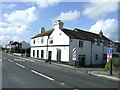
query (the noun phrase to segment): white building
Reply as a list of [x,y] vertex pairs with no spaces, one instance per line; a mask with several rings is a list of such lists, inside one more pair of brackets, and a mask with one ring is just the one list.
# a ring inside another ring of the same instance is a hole
[[67,62],[72,65],[74,65],[76,64],[75,61],[79,62],[77,64],[85,66],[92,65],[103,64],[105,59],[106,59],[107,49],[108,48],[110,47],[113,48],[113,54],[114,52],[114,43],[109,39],[103,35],[102,31],[101,30],[99,34],[97,34],[86,31],[78,29],[71,30],[63,28],[63,22],[62,22],[59,20],[57,20],[54,24],[54,29],[52,29],[48,31],[45,32],[44,28],[41,29],[41,33],[31,38],[31,57],[40,59],[47,60],[50,55],[51,60],[61,62]]

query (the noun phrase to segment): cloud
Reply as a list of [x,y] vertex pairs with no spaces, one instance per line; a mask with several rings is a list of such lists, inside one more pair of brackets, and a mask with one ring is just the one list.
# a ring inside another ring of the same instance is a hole
[[8,14],[8,13],[3,14],[3,22],[0,22],[0,41],[1,39],[4,45],[6,44],[4,43],[9,43],[7,42],[12,40],[15,41],[20,40],[20,38],[23,38],[20,36],[23,36],[27,34],[28,32],[29,34],[29,25],[33,22],[38,19],[38,18],[35,12],[36,10],[36,8],[34,7],[30,7],[30,8],[23,10],[17,10]]
[[73,21],[79,18],[80,16],[80,11],[73,10],[75,11],[62,12],[61,13],[58,17],[57,17],[52,20],[58,19],[64,21]]
[[20,26],[9,26],[7,27],[0,27],[0,40],[2,40],[2,44],[4,45],[8,43],[10,41],[18,41],[22,40],[20,39],[21,37],[19,36],[24,36],[25,35],[29,32],[29,28],[27,26],[23,26],[19,27]]
[[5,21],[15,25],[28,25],[38,19],[37,15],[35,13],[36,8],[34,7],[30,7],[30,8],[23,10],[18,10],[13,12],[9,14],[6,13],[2,16],[4,16],[4,19]]
[[37,3],[37,4],[40,8],[44,8],[57,5],[61,0],[40,0],[42,1],[38,0]]
[[91,18],[95,19],[106,16],[107,14],[115,11],[118,9],[118,3],[116,2],[91,2],[88,4],[87,5],[84,10],[83,13],[83,15],[87,16]]
[[25,25],[20,26],[16,26],[12,25],[9,24],[4,22],[5,23],[0,23],[0,35],[14,34],[20,35],[21,34],[26,34],[28,32],[29,28],[28,26],[23,26]]
[[118,21],[115,19],[107,19],[105,20],[101,20],[96,22],[96,24],[92,25],[89,30],[91,32],[97,33],[98,34],[100,30],[102,30],[104,35],[111,39],[111,40],[118,41]]
[[9,35],[5,36],[3,35],[1,36],[0,37],[1,43],[4,47],[7,43],[8,44],[9,41],[20,41],[19,37],[17,36],[10,37]]
[[2,8],[10,9],[11,8],[15,8],[16,6],[16,4],[10,4],[8,5],[2,4]]

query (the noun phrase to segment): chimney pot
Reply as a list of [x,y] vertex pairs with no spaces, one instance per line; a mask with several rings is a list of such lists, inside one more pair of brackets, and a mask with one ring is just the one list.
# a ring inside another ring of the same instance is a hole
[[63,29],[63,27],[64,23],[62,22],[60,21],[62,20],[55,20],[54,27],[56,29]]

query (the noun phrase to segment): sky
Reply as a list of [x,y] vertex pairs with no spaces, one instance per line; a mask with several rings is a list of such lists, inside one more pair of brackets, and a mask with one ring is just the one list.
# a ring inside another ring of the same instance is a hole
[[0,42],[1,40],[3,45],[4,45],[8,43],[10,41],[23,41],[30,42],[30,39],[37,34],[38,34],[42,26],[43,27],[44,27],[46,31],[54,28],[54,21],[57,19],[61,20],[64,24],[64,28],[75,30],[73,29],[78,28],[87,31],[93,32],[98,34],[100,30],[102,30],[104,35],[114,41],[118,41],[118,1],[105,0],[100,2],[97,2],[93,0],[85,1],[86,2],[81,1],[71,2],[64,2],[61,0],[44,0],[40,1],[40,0],[30,2],[22,0],[18,2],[14,0],[12,1],[7,0],[6,2],[5,0],[0,3]]

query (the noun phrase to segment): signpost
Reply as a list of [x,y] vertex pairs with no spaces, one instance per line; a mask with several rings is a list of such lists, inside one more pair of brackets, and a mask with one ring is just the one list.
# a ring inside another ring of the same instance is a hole
[[76,55],[77,52],[75,48],[73,48],[72,53],[72,59],[75,60],[76,60],[77,54]]
[[112,75],[112,59],[111,61],[113,51],[112,48],[108,48],[107,53],[107,63],[110,59],[110,75]]
[[107,53],[107,63],[112,57],[112,50],[113,52],[112,48],[108,48]]

